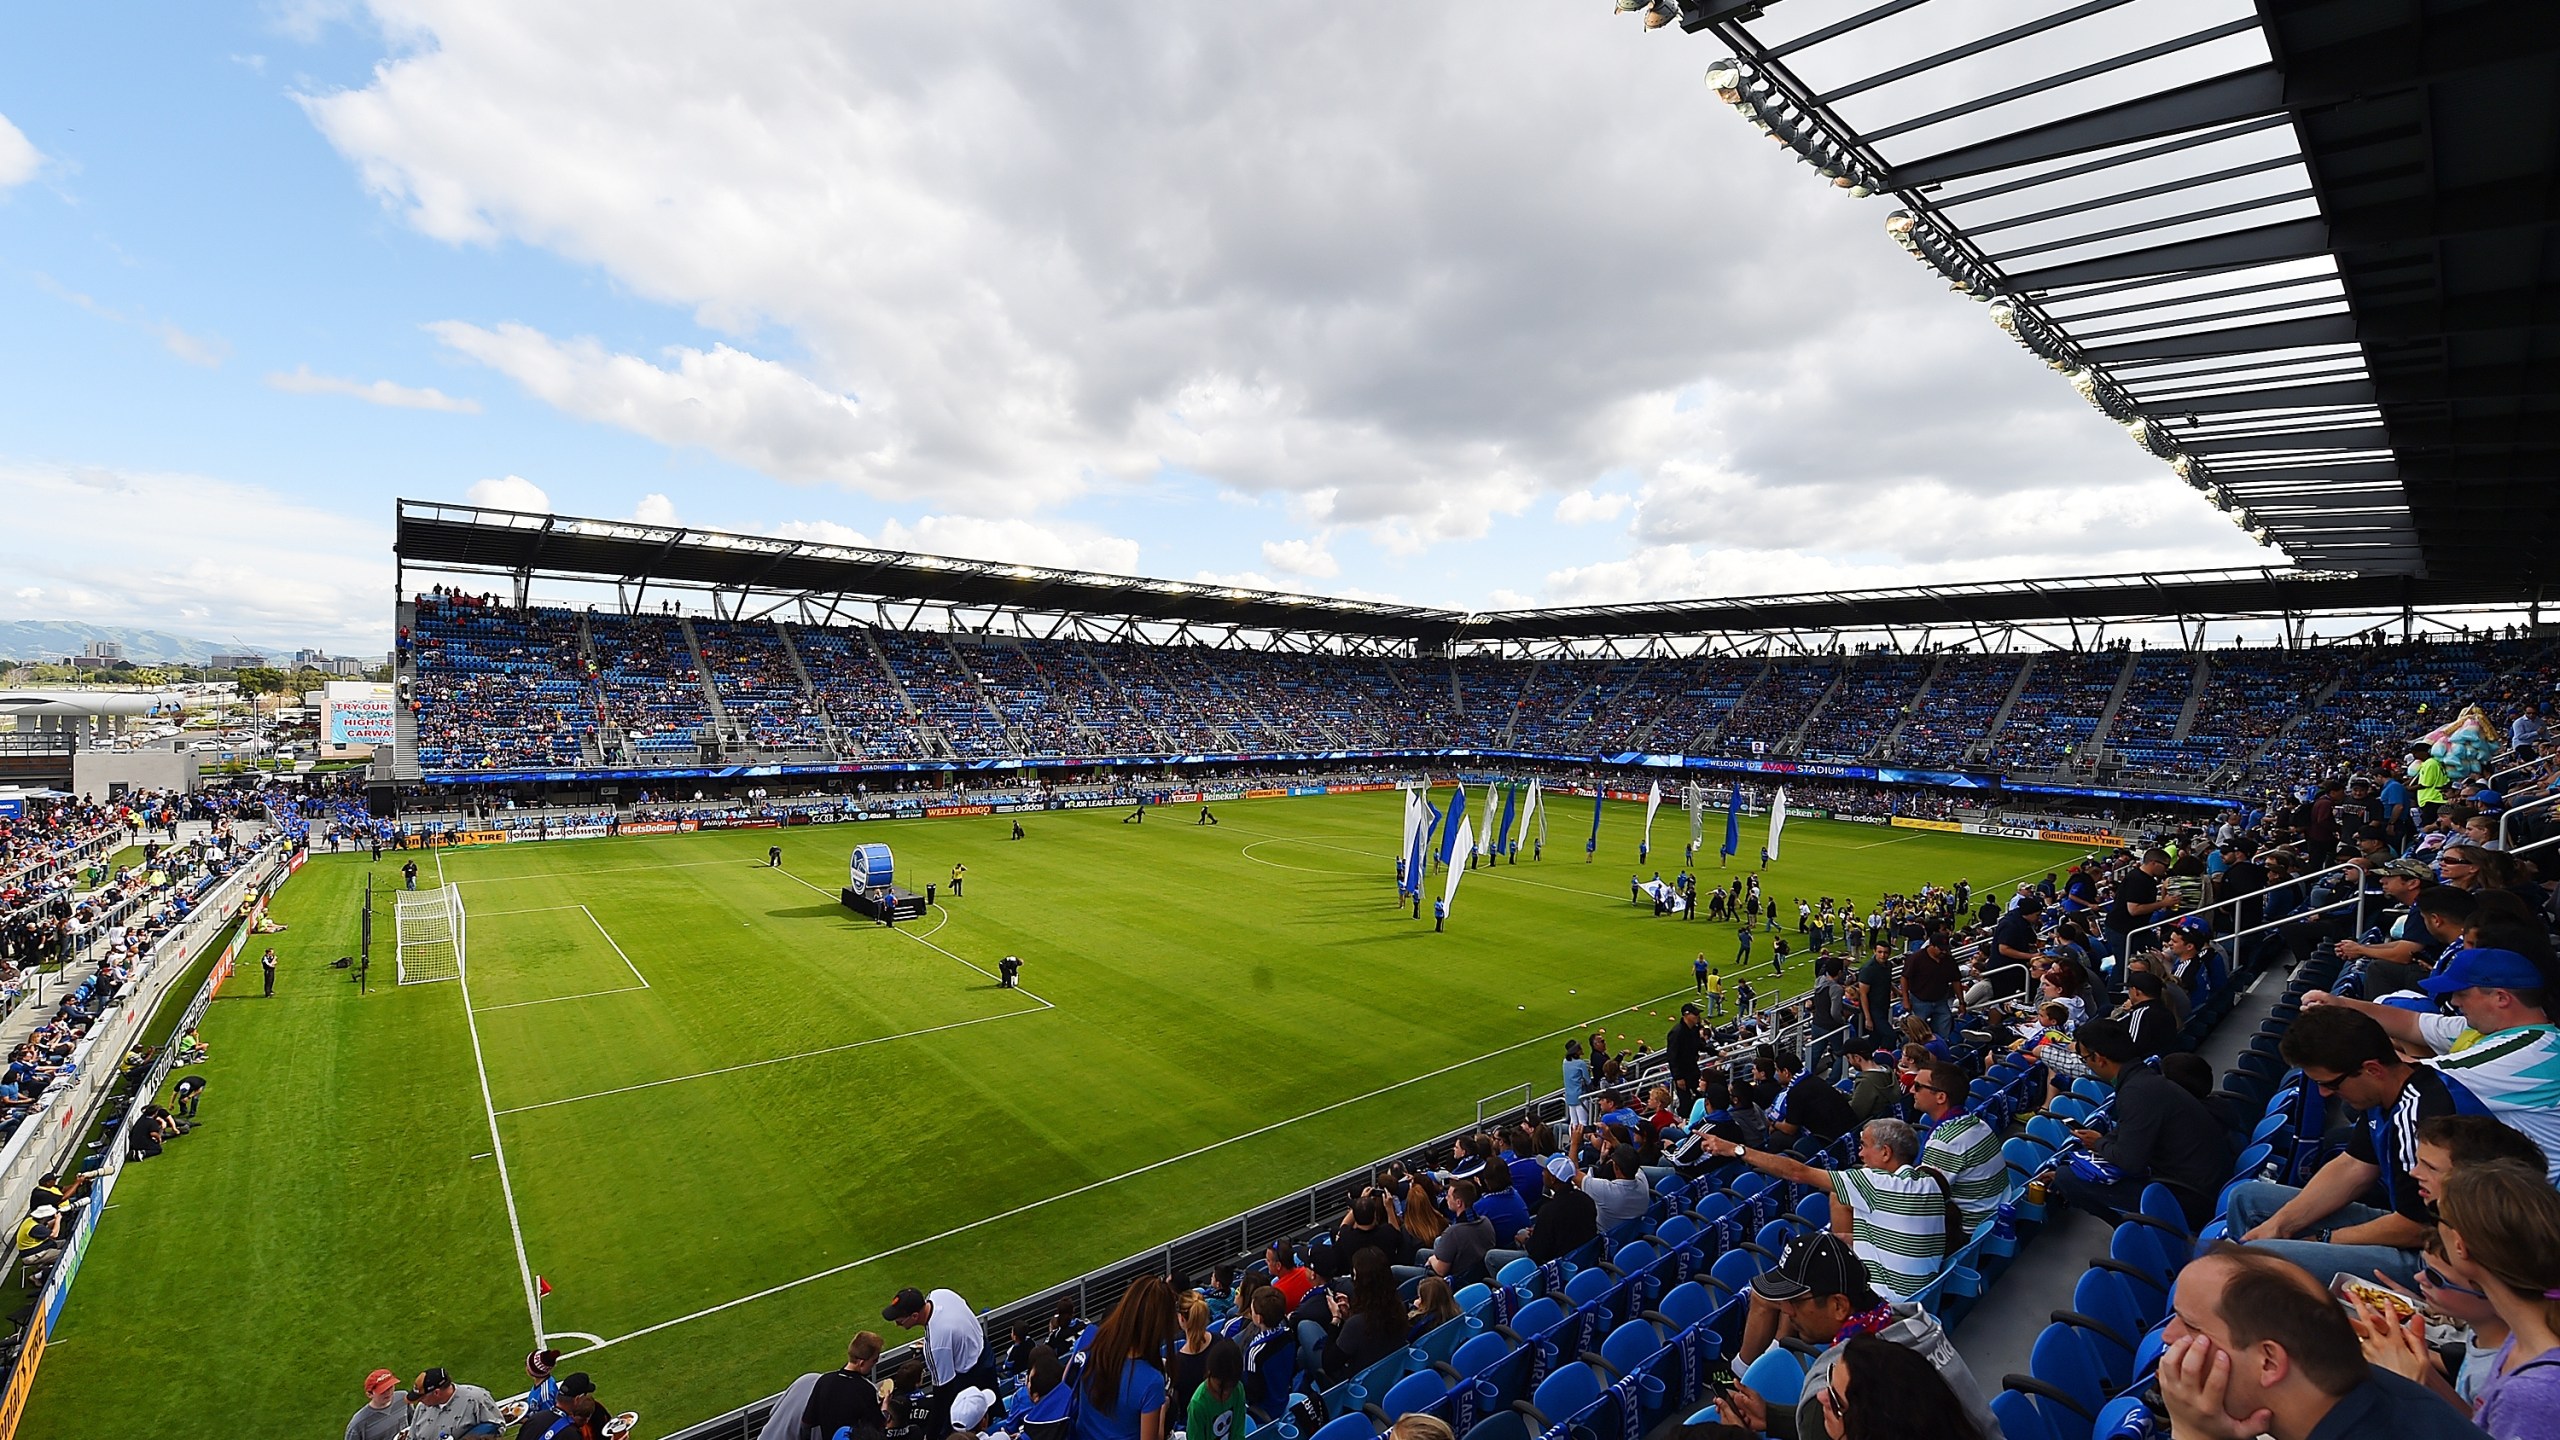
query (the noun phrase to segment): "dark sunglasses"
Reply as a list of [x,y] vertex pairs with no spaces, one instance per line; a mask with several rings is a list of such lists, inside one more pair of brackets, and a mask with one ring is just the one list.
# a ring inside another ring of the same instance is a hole
[[2477,1298],[2485,1298],[2483,1291],[2459,1283],[2430,1263],[2423,1263],[2419,1275],[2420,1284],[2431,1288],[2448,1291]]

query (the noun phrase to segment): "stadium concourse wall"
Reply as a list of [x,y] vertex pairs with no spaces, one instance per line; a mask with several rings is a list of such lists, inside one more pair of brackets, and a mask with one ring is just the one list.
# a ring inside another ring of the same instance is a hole
[[[308,852],[271,837],[249,861],[224,878],[181,926],[152,950],[138,969],[126,999],[97,1022],[71,1057],[71,1081],[20,1128],[0,1160],[0,1194],[27,1194],[35,1178],[77,1158],[72,1150],[88,1132],[130,1053],[173,987],[215,937],[239,920],[217,961],[170,1034],[180,1034],[198,1021],[241,955],[275,887],[303,864]],[[50,1331],[58,1321],[87,1248],[126,1160],[130,1128],[170,1074],[176,1046],[165,1044],[136,1085],[102,1152],[98,1175],[53,1271],[34,1300],[17,1362],[0,1394],[0,1440],[14,1440]],[[24,1220],[23,1212],[12,1212],[11,1230]]]

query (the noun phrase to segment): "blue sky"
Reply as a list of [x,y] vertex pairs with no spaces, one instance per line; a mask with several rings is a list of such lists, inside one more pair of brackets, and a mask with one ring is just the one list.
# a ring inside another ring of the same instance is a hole
[[1709,50],[1571,7],[1488,0],[1470,26],[1293,4],[1199,14],[1099,5],[1059,13],[766,0],[712,12],[661,2],[22,6],[0,61],[0,136],[1,479],[23,521],[0,536],[0,618],[97,620],[227,638],[378,648],[388,630],[392,498],[516,497],[562,510],[1476,607],[2268,561],[1883,238],[1881,203],[1839,200],[1746,131],[1697,84]]

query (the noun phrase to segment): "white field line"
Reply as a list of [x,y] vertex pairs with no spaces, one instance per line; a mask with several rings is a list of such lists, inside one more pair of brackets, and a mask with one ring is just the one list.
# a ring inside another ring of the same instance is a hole
[[[1171,1166],[1363,1102],[1565,1035],[1577,1035],[1621,1012],[1612,1010],[1597,1018],[1550,1031],[1423,1074],[1419,1074],[1098,1180],[963,1224],[685,1315],[628,1332],[571,1354],[585,1354],[748,1304],[1051,1205]],[[1631,1010],[1693,993],[1693,987],[1686,986],[1627,1008]]]
[[649,988],[649,982],[587,906],[582,903],[576,907],[582,911],[617,955],[631,971],[641,988]]
[[[498,1124],[498,1113],[494,1105],[468,988],[467,957],[457,967],[477,1075],[501,1186],[530,1323],[536,1348],[543,1348],[545,1343],[540,1314],[539,1299],[530,1265]],[[440,887],[445,883],[440,850],[435,853]]]
[[[987,978],[1002,983],[999,976],[920,935],[895,926],[890,926],[902,935],[959,963]],[[838,898],[823,888],[788,870],[781,870],[782,875],[823,895]],[[1019,986],[1013,987],[1017,993],[1036,1002],[1040,1009],[1054,1008],[1053,1004]],[[945,911],[945,924],[949,918]],[[936,931],[943,927],[936,925]],[[938,904],[933,908],[942,909]]]
[[480,912],[481,918],[489,918],[536,913],[546,913],[581,907],[572,902],[557,905],[526,907],[516,909]]
[[829,1046],[793,1054],[761,1059],[679,1076],[662,1078],[594,1092],[497,1110],[495,1115],[512,1115],[770,1066],[904,1040],[981,1024],[1040,1013],[1038,1009],[1022,1009]]

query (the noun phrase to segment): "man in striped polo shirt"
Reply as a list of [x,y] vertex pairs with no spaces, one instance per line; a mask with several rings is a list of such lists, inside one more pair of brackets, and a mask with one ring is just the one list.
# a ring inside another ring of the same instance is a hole
[[1858,1168],[1829,1171],[1710,1135],[1703,1143],[1706,1153],[1721,1158],[1736,1158],[1781,1180],[1822,1190],[1832,1195],[1834,1231],[1846,1215],[1853,1247],[1878,1291],[1893,1301],[1907,1300],[1937,1276],[1946,1254],[1946,1210],[1953,1197],[1949,1181],[1918,1166],[1919,1138],[1912,1126],[1900,1120],[1879,1118],[1859,1130]]
[[1968,1232],[1989,1219],[2007,1192],[2007,1174],[1998,1136],[1985,1120],[1960,1108],[1970,1085],[1962,1069],[1942,1064],[1923,1071],[1913,1084],[1912,1095],[1923,1115],[1927,1137],[1920,1160],[1921,1167],[1948,1177]]

